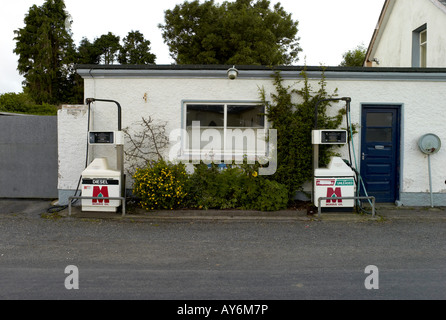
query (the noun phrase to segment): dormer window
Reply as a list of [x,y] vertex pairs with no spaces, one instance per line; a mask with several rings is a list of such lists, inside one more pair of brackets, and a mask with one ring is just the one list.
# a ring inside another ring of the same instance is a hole
[[413,31],[412,57],[412,67],[416,67],[427,68],[427,42],[428,38],[427,31],[427,24],[425,24]]

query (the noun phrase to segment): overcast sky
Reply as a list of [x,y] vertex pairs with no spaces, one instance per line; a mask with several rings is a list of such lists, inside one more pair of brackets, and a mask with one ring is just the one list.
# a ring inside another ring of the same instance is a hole
[[[361,44],[368,46],[377,23],[385,0],[285,0],[279,1],[271,0],[272,4],[280,2],[286,11],[292,14],[293,19],[299,21],[299,30],[298,34],[303,51],[300,55],[298,65],[303,65],[305,60],[308,66],[322,65],[329,66],[338,66],[342,60],[342,54]],[[151,43],[151,51],[157,56],[156,64],[169,64],[173,62],[169,54],[168,47],[164,44],[158,24],[164,22],[164,10],[171,9],[184,0],[65,0],[66,9],[73,19],[72,30],[76,46],[84,36],[91,41],[104,34],[111,32],[123,38],[132,30],[139,30]],[[15,47],[14,35],[13,31],[24,27],[23,20],[29,9],[34,4],[41,6],[45,0],[2,0],[2,9],[0,13],[0,93],[11,92],[22,92],[21,83],[23,79],[16,70],[18,57],[12,52]],[[217,3],[224,2],[216,0]]]

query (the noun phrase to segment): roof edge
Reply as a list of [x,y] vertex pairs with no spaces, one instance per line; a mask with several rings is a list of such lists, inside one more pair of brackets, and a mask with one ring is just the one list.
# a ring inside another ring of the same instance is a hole
[[372,62],[372,53],[376,42],[380,37],[380,33],[387,21],[386,18],[388,13],[390,13],[393,8],[394,4],[394,1],[390,0],[386,0],[383,6],[381,13],[369,44],[366,54],[363,65],[366,66],[368,62]]
[[[301,79],[303,70],[309,79],[321,79],[323,73],[327,79],[350,80],[383,80],[406,81],[446,81],[446,68],[408,68],[380,67],[376,68],[356,67],[286,66],[267,67],[263,66],[236,66],[239,72],[238,79],[271,79],[277,70],[283,79]],[[137,78],[180,79],[227,79],[227,74],[228,66],[218,65],[208,65],[204,66],[196,65],[149,65],[145,66],[131,65],[80,65],[76,67],[77,73],[85,79],[96,79],[100,78],[121,79]]]
[[432,3],[444,13],[446,14],[446,1],[444,0],[438,1],[440,0],[430,0]]
[[374,73],[398,72],[399,73],[446,73],[446,68],[423,68],[401,67],[378,67],[374,68],[356,67],[324,66],[303,66],[299,65],[285,66],[278,66],[244,65],[165,65],[86,65],[80,64],[82,65],[75,65],[75,69],[78,71],[92,70],[99,71],[99,70],[110,71],[124,70],[131,71],[143,71],[147,70],[164,71],[226,71],[231,68],[234,67],[240,71],[295,71],[314,71],[337,72],[351,72]]

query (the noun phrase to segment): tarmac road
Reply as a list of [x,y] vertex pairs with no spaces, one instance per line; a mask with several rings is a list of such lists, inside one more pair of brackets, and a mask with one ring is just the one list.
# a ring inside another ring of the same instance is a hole
[[[129,215],[122,219],[119,215],[100,217],[94,215],[82,217],[78,211],[69,218],[65,211],[60,215],[41,216],[49,206],[49,201],[0,200],[0,299],[76,299],[213,300],[341,300],[446,299],[446,211],[442,209],[381,209],[378,219],[350,214],[335,215],[327,213],[319,220],[295,213],[270,214],[268,219],[260,214],[245,215],[227,212],[221,216],[214,211],[212,219],[203,218],[203,213],[171,213],[170,221],[166,213],[145,217]],[[77,267],[79,289],[68,290],[65,285],[67,279],[76,274],[64,271],[67,266]],[[367,289],[365,284],[374,275],[373,282],[379,289]],[[377,266],[377,273],[364,272],[369,265]]]

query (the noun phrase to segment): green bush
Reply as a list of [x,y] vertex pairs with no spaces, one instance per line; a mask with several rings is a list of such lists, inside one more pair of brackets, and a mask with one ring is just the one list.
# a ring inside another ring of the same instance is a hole
[[246,165],[238,166],[230,166],[223,170],[219,170],[217,166],[213,165],[209,168],[206,164],[200,164],[195,167],[195,172],[190,176],[189,205],[192,207],[208,209],[237,209],[271,211],[286,209],[288,201],[288,193],[287,188],[279,183],[270,181],[265,178],[258,175],[256,166],[250,166]]
[[279,183],[275,181],[271,181],[266,179],[260,179],[259,193],[253,204],[253,209],[261,211],[276,211],[288,208],[287,207],[288,201],[288,189],[284,185]]
[[195,166],[194,174],[187,174],[184,165],[175,165],[160,161],[146,168],[137,170],[134,176],[133,194],[140,199],[140,206],[148,211],[152,210],[185,208],[204,209],[236,209],[270,211],[275,211],[287,208],[288,200],[288,191],[285,186],[277,182],[268,180],[258,175],[256,166],[243,165],[239,166],[229,166],[223,170],[214,165],[209,166],[202,163]]
[[181,207],[186,196],[186,186],[188,178],[184,165],[178,165],[168,164],[163,161],[159,161],[143,169],[138,169],[134,175],[133,194],[140,199],[140,203],[141,207],[147,210],[165,209],[172,210]]
[[41,105],[36,104],[26,93],[7,93],[0,95],[0,111],[4,112],[17,113],[37,115],[57,115],[57,108],[56,106],[44,103]]

